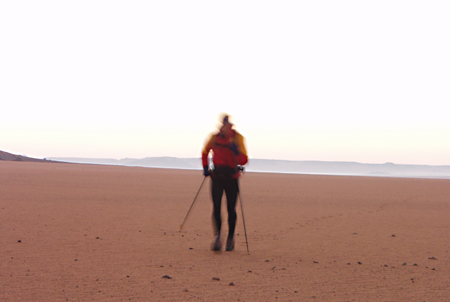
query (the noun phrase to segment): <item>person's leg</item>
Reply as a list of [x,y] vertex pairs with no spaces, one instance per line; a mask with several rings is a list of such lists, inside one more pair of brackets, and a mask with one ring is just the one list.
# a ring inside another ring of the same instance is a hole
[[221,251],[221,242],[220,238],[221,226],[221,202],[223,194],[224,188],[222,181],[216,179],[212,179],[212,184],[211,191],[213,203],[213,209],[212,220],[214,231],[216,237],[213,243],[212,248],[213,251]]
[[219,180],[215,179],[212,179],[212,185],[211,190],[213,205],[213,215],[212,213],[213,226],[215,234],[216,235],[220,234],[221,226],[221,202],[223,194],[224,189],[223,182]]
[[227,201],[228,218],[229,230],[227,241],[227,250],[229,251],[234,250],[234,236],[236,224],[237,217],[236,210],[236,206],[238,191],[238,179],[230,179],[227,183],[225,190]]

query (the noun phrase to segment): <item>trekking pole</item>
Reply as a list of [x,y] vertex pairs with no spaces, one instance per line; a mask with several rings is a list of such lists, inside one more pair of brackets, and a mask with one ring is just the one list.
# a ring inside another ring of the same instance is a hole
[[[244,227],[244,231],[246,242],[247,249],[248,255],[250,255],[248,243],[248,239],[247,236],[245,220],[244,213],[242,198],[240,192],[239,186],[239,182],[237,178],[237,188],[238,196],[240,201],[240,205],[242,214],[243,225]],[[241,166],[239,166],[238,169],[238,171],[242,171],[245,169]]]
[[242,197],[240,195],[239,188],[238,190],[238,196],[240,200],[241,210],[242,214],[242,218],[244,227],[244,231],[245,235],[247,249],[248,255],[250,255],[248,243],[248,239],[247,236],[245,220],[244,215],[244,211],[242,201]]
[[[248,255],[250,255],[248,243],[248,239],[247,234],[245,221],[244,212],[241,194],[240,195],[239,182],[239,172],[241,171],[243,172],[244,171],[244,167],[237,164],[237,161],[235,157],[233,157],[234,165],[236,170],[235,171],[237,186],[237,196],[240,200],[240,202],[242,217],[246,242],[247,251]],[[230,147],[231,150],[235,152],[235,155],[238,155],[237,147],[236,145],[234,146],[237,148],[232,148]]]
[[180,233],[182,230],[183,226],[186,221],[193,206],[200,192],[207,177],[208,176],[205,176],[198,191],[197,190],[197,194],[196,194],[194,199],[188,211],[186,216],[183,221],[183,222],[180,226]]

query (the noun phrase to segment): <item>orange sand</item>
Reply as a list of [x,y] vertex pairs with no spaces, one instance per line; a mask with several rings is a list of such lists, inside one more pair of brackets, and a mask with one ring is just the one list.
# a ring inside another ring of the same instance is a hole
[[236,251],[216,253],[209,250],[212,241],[211,208],[208,179],[181,233],[179,228],[203,179],[200,171],[175,170],[89,165],[0,161],[0,301],[428,301],[450,301],[450,180],[322,176],[248,173],[240,180],[250,251],[247,255],[241,212],[238,206]]

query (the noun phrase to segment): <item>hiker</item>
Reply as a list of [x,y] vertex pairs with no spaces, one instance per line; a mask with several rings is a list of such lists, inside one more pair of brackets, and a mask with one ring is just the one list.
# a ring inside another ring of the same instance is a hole
[[[213,213],[212,218],[214,231],[216,236],[212,246],[213,251],[221,251],[221,202],[224,191],[225,192],[227,203],[229,232],[226,243],[226,251],[234,251],[234,236],[237,216],[236,211],[236,205],[239,188],[238,185],[238,179],[240,172],[239,168],[247,163],[248,158],[244,142],[244,137],[233,128],[233,124],[229,120],[229,115],[224,115],[219,132],[212,134],[203,148],[202,155],[203,172],[204,176],[211,176],[212,182],[211,190],[213,205]],[[208,157],[211,150],[212,154],[213,169],[210,171]]]

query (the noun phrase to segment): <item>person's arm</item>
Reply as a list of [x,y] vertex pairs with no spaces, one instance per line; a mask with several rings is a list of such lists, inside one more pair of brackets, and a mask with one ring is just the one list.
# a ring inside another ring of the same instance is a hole
[[238,154],[236,156],[236,161],[238,165],[244,165],[248,162],[248,158],[247,151],[245,145],[244,138],[241,134],[237,133],[236,134],[235,139],[235,143],[237,147]]

